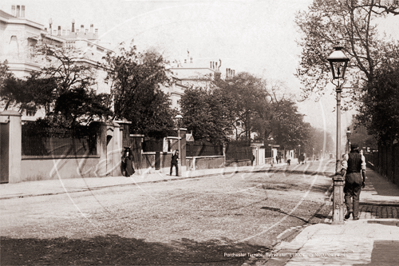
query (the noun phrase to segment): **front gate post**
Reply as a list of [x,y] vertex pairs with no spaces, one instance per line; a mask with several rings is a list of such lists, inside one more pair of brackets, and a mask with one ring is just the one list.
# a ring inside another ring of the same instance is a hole
[[22,142],[21,133],[22,129],[21,122],[21,115],[19,112],[11,110],[7,110],[0,113],[2,120],[9,120],[9,127],[8,150],[8,172],[9,178],[8,183],[16,183],[21,182],[21,170],[22,148]]

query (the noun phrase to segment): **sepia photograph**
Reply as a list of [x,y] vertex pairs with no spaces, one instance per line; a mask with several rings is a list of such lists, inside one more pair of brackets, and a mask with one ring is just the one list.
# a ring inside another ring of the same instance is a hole
[[399,261],[399,0],[20,0],[0,0],[0,265],[190,265],[231,266],[362,265],[395,266]]

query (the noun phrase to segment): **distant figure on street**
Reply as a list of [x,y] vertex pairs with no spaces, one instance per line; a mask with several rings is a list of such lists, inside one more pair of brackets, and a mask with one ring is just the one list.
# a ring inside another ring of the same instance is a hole
[[122,157],[122,174],[127,177],[129,177],[135,173],[135,171],[133,165],[133,155],[130,148],[129,147],[125,147]]
[[178,162],[179,154],[179,150],[177,150],[172,153],[171,165],[170,169],[170,173],[171,177],[172,175],[173,166],[175,166],[176,172],[176,176],[178,176]]
[[291,161],[291,159],[288,159],[287,162],[288,165],[290,165]]
[[304,154],[300,154],[298,159],[298,163],[300,164],[304,163],[305,159],[305,158]]
[[280,157],[279,153],[276,157],[276,162],[278,165],[280,161]]
[[[352,214],[354,220],[359,220],[359,201],[361,189],[365,187],[366,172],[366,161],[363,155],[359,153],[359,147],[355,144],[351,144],[351,150],[349,154],[345,154],[342,163],[341,175],[345,177],[345,184],[344,188],[345,198],[345,202],[347,209],[347,213],[345,216],[345,220],[349,219],[351,214]],[[353,197],[353,203],[351,202]]]
[[252,155],[251,162],[251,166],[253,166],[254,162],[256,158],[255,159],[255,155]]

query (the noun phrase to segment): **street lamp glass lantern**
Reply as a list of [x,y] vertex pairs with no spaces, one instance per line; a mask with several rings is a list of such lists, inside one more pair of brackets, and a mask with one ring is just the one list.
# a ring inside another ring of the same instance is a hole
[[327,59],[330,63],[332,71],[333,77],[333,79],[344,79],[345,73],[349,59],[342,51],[343,47],[339,46],[334,47],[335,50]]

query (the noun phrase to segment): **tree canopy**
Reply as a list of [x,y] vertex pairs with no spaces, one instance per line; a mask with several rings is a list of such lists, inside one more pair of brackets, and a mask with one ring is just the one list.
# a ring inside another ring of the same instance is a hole
[[230,127],[237,129],[236,124],[239,121],[243,122],[244,136],[236,136],[237,139],[241,138],[250,139],[250,135],[256,120],[264,111],[268,104],[266,100],[267,95],[265,85],[265,81],[249,73],[243,72],[225,81],[221,80],[216,81],[216,87],[220,88],[221,92],[226,99],[228,99],[228,116],[230,119]]
[[106,62],[104,66],[107,71],[107,76],[106,81],[111,84],[111,92],[113,99],[115,113],[114,116],[117,120],[125,118],[132,122],[130,128],[131,132],[142,133],[151,136],[161,136],[166,134],[167,130],[173,129],[174,125],[173,117],[175,112],[170,109],[170,101],[168,97],[160,88],[160,86],[169,82],[165,67],[165,62],[162,56],[153,51],[138,52],[136,48],[132,43],[127,49],[122,43],[118,53],[108,53],[105,58]]
[[331,71],[327,59],[337,42],[342,46],[345,53],[350,59],[347,75],[352,91],[348,91],[349,101],[347,101],[348,107],[353,103],[358,101],[365,83],[373,80],[375,70],[381,63],[383,59],[389,57],[392,52],[397,53],[399,44],[387,40],[379,39],[375,19],[384,17],[389,13],[398,14],[398,6],[380,1],[374,0],[344,0],[340,1],[330,0],[314,0],[307,11],[297,13],[295,20],[303,36],[297,43],[303,48],[296,75],[302,84],[303,97],[307,97],[313,93],[320,95],[324,93],[324,89],[331,79]]
[[362,115],[357,116],[361,123],[367,126],[369,133],[377,136],[378,140],[385,144],[392,144],[394,140],[399,141],[399,61],[397,57],[395,61],[392,57],[392,60],[385,61],[380,68],[376,69],[375,77],[372,82],[369,82],[367,87],[368,93],[362,97],[363,103],[360,110]]
[[37,47],[38,56],[42,58],[45,64],[40,71],[31,72],[29,76],[24,79],[20,79],[11,75],[4,80],[2,90],[2,95],[6,102],[5,109],[12,105],[19,105],[19,110],[31,110],[36,111],[40,108],[44,108],[47,116],[52,116],[63,115],[66,120],[68,125],[78,124],[82,122],[88,123],[95,119],[101,119],[106,120],[109,115],[111,115],[109,97],[105,94],[96,94],[93,88],[95,84],[95,73],[94,66],[90,64],[79,62],[76,58],[77,50],[66,48],[57,48],[48,46],[44,44]]
[[235,119],[229,110],[229,105],[232,103],[225,96],[221,89],[209,90],[201,88],[190,88],[185,90],[185,92],[181,99],[181,105],[184,124],[188,131],[192,131],[194,139],[199,140],[206,140],[215,143],[222,143],[226,141],[229,130],[230,129],[231,121]]

